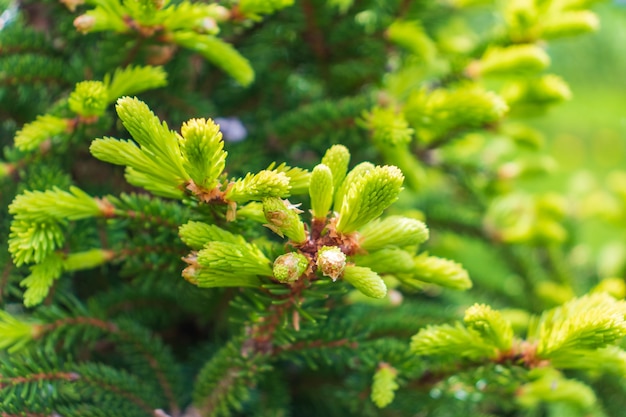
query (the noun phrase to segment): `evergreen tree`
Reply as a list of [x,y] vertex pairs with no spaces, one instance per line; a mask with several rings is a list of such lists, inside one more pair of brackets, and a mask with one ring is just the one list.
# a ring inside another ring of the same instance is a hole
[[[622,277],[598,276],[574,259],[580,221],[562,194],[523,192],[519,182],[529,176],[546,176],[554,165],[540,133],[527,120],[572,96],[566,80],[551,72],[548,45],[556,39],[586,34],[599,27],[592,0],[439,1],[265,0],[198,1],[180,0],[0,0],[0,105],[4,154],[0,162],[0,198],[2,202],[0,296],[0,416],[17,416],[412,416],[618,416],[624,409],[626,362],[626,285]],[[624,226],[624,175],[615,174],[608,191],[616,209],[594,213]]]

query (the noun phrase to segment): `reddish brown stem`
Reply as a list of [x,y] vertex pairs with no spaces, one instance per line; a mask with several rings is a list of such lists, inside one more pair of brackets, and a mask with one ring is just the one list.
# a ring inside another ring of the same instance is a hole
[[5,378],[0,375],[0,389],[10,386],[29,383],[30,382],[49,380],[63,380],[71,382],[75,381],[80,379],[80,375],[76,373],[72,372],[51,372],[49,373],[44,373],[32,374],[27,376],[21,377]]

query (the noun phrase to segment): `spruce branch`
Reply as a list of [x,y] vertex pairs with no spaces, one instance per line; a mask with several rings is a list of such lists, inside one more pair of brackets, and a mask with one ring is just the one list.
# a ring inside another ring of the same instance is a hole
[[256,287],[260,286],[260,282],[256,275],[267,276],[273,276],[270,260],[266,258],[256,246],[248,243],[238,244],[216,241],[212,241],[205,244],[204,249],[189,255],[183,259],[189,265],[183,272],[183,277],[190,282],[200,287],[228,287],[233,286]]
[[[18,408],[22,411],[29,408],[28,404],[35,398],[40,398],[40,405],[31,408],[35,410],[45,410],[49,416],[59,405],[69,411],[77,405],[92,404],[107,408],[125,410],[128,416],[149,415],[160,400],[135,376],[104,365],[82,364],[61,361],[54,355],[48,354],[45,358],[41,355],[14,355],[9,361],[5,360],[0,363],[0,391],[4,401],[0,409],[2,411]],[[42,398],[41,393],[42,386],[45,386],[47,395]]]
[[456,88],[452,89],[439,88],[432,91],[422,89],[411,94],[404,105],[404,114],[411,127],[415,130],[418,141],[424,144],[427,149],[433,149],[441,147],[465,132],[487,127],[495,124],[501,120],[508,110],[506,102],[499,96],[476,85],[470,84],[462,84]]
[[512,113],[518,113],[528,112],[537,113],[549,106],[571,99],[572,93],[567,83],[559,77],[553,74],[547,74],[537,78],[526,79],[513,82],[506,85],[502,92],[502,96],[510,107]]
[[[168,128],[165,122],[161,123],[157,117],[152,113],[146,104],[136,99],[126,97],[119,100],[116,109],[125,126],[139,145],[129,141],[123,141],[111,138],[96,139],[90,146],[91,153],[97,158],[118,165],[127,165],[126,178],[132,184],[143,187],[157,195],[179,199],[185,196],[184,190],[185,186],[201,197],[207,194],[211,200],[213,189],[205,190],[202,185],[209,187],[217,185],[216,181],[223,168],[226,155],[222,150],[221,136],[212,122],[193,120],[183,126],[183,131],[189,138],[182,137]],[[200,184],[190,184],[192,174]]]
[[368,267],[378,273],[388,273],[392,274],[399,273],[410,273],[415,267],[413,258],[413,254],[398,248],[384,248],[365,255],[357,255],[352,258],[357,265]]
[[251,201],[260,201],[268,197],[289,197],[291,188],[289,178],[285,173],[267,170],[263,170],[256,174],[249,173],[242,179],[236,180],[225,193],[225,198],[229,201],[240,203]]
[[172,41],[177,44],[195,51],[212,63],[234,78],[237,82],[243,86],[247,86],[254,81],[254,72],[252,67],[248,60],[241,55],[229,44],[216,37],[181,31],[175,32],[170,35]]
[[47,295],[55,280],[59,278],[63,270],[63,263],[62,259],[59,255],[52,253],[39,263],[30,268],[30,274],[20,282],[20,285],[28,288],[24,294],[24,306],[31,307],[41,303]]
[[240,235],[233,234],[215,225],[211,225],[196,221],[191,221],[179,227],[179,235],[184,243],[193,249],[198,250],[202,248],[211,241],[217,241],[230,243],[243,246],[246,245],[245,239]]
[[219,27],[211,27],[218,23],[222,23],[230,18],[230,13],[226,8],[218,4],[208,4],[200,3],[182,2],[177,4],[172,3],[169,7],[160,9],[160,13],[162,13],[164,17],[163,25],[172,31],[181,30],[193,30],[215,34],[219,32]]
[[109,92],[105,84],[99,81],[84,81],[78,83],[68,99],[68,105],[71,111],[84,118],[98,117],[103,115],[108,104]]
[[[546,173],[550,162],[540,154],[541,138],[516,119],[536,114],[571,96],[565,81],[542,72],[549,64],[547,40],[594,30],[598,20],[587,9],[593,0],[524,0],[484,6],[485,1],[401,2],[306,1],[291,9],[292,0],[208,2],[144,0],[60,0],[70,9],[82,11],[73,24],[85,37],[68,32],[67,12],[51,2],[20,2],[18,16],[0,15],[0,67],[0,91],[8,120],[0,127],[11,134],[27,119],[0,166],[5,201],[17,191],[7,246],[16,266],[1,270],[0,291],[5,308],[0,317],[0,358],[0,416],[120,417],[210,415],[354,414],[375,415],[396,400],[383,414],[438,412],[449,415],[594,413],[619,414],[620,376],[626,369],[624,307],[622,289],[615,281],[603,281],[592,292],[529,320],[527,311],[496,310],[471,298],[489,298],[496,306],[511,301],[532,311],[597,283],[590,260],[578,255],[580,229],[586,223],[554,198],[518,197],[510,190],[531,174]],[[79,144],[97,128],[103,131],[90,149],[100,159],[124,167],[127,182],[152,194],[93,197],[69,186],[73,177],[90,191],[117,168],[92,172]],[[130,65],[137,61],[168,64],[171,84],[152,111],[138,99],[122,97],[116,108],[132,139],[117,140],[120,124],[109,119],[107,107],[119,97],[166,85],[164,69]],[[618,177],[601,212],[621,227],[624,190]],[[430,232],[420,219],[427,219],[434,236],[428,250],[455,260],[431,256],[421,248]],[[476,279],[477,293],[443,291],[432,284],[463,290],[471,287],[468,269]],[[469,306],[461,323],[433,325],[454,318],[460,304]],[[559,374],[568,369],[593,382],[593,388]],[[294,166],[271,162],[272,154],[293,155]],[[29,307],[48,295],[45,304],[25,311],[14,302],[23,297]],[[171,130],[155,113],[186,122]],[[103,79],[73,83],[86,74],[106,74]],[[64,97],[34,119],[62,88]],[[229,130],[244,123],[247,140]],[[407,186],[392,216],[383,216]],[[207,115],[221,115],[223,132]],[[599,372],[615,373],[615,378],[597,379]],[[19,33],[23,26],[36,28],[38,33]],[[231,74],[226,84],[218,72]],[[302,411],[303,404],[321,408]],[[86,304],[71,301],[74,293]]]
[[483,76],[506,76],[521,74],[530,74],[542,71],[550,65],[550,59],[548,55],[541,47],[531,44],[525,44],[521,45],[514,45],[506,47],[493,47],[487,50],[481,59],[470,68],[471,71]]
[[516,400],[522,407],[531,409],[536,408],[541,402],[567,402],[583,409],[590,409],[596,402],[596,397],[592,389],[587,385],[579,381],[564,378],[559,372],[548,368],[548,369],[535,371],[532,375],[534,380],[521,386],[516,395]]
[[422,189],[426,181],[424,168],[412,153],[410,147],[415,131],[409,124],[403,113],[391,108],[376,107],[370,111],[364,114],[360,124],[369,131],[372,140],[384,159],[388,163],[398,166],[406,177],[411,187],[415,190]]
[[379,147],[392,147],[401,145],[405,145],[411,142],[414,131],[410,126],[404,115],[390,108],[376,107],[369,112],[364,114],[362,122],[368,129],[371,133],[372,140]]
[[33,324],[19,319],[4,311],[0,311],[0,348],[12,352],[22,350],[33,338],[33,332],[34,328]]
[[[179,376],[174,359],[169,351],[160,340],[138,325],[127,320],[108,321],[92,316],[69,316],[63,313],[57,315],[55,319],[45,322],[40,322],[33,326],[33,340],[42,343],[51,344],[62,339],[89,336],[97,340],[104,335],[116,343],[126,359],[131,361],[136,372],[149,380],[154,381],[161,391],[171,410],[176,413],[179,408],[178,403],[178,391],[181,387],[176,385]],[[89,333],[85,334],[86,329]]]
[[[306,141],[315,144],[361,142],[362,138],[358,131],[355,121],[362,113],[366,109],[371,106],[371,97],[361,95],[354,97],[347,97],[337,100],[320,100],[309,104],[305,104],[294,110],[280,116],[270,124],[268,135],[282,146],[288,146],[298,142]],[[343,148],[342,153],[347,153],[347,148],[342,145],[333,145],[330,149],[336,146]],[[333,169],[329,161],[323,158],[321,162]],[[346,160],[344,175],[347,171],[348,165]],[[334,184],[338,186],[341,179]]]
[[596,14],[588,10],[563,10],[556,14],[549,15],[547,19],[543,20],[540,25],[541,37],[544,39],[552,39],[564,37],[574,36],[591,32],[595,32],[599,27],[599,20]]
[[28,191],[16,197],[9,207],[9,212],[14,216],[9,237],[9,248],[16,266],[32,262],[40,263],[46,258],[57,248],[63,244],[64,238],[61,228],[66,225],[68,220],[78,220],[93,217],[103,216],[105,213],[98,201],[76,187],[70,187],[70,192],[66,192],[56,188],[46,191]]
[[[74,132],[80,123],[87,124],[92,123],[103,115],[108,105],[124,94],[138,93],[150,89],[160,87],[166,84],[166,74],[161,67],[131,67],[121,70],[116,70],[113,75],[106,74],[103,81],[84,81],[77,83],[74,89],[67,99],[67,103],[70,111],[76,114],[76,118],[63,118],[48,114],[41,115],[33,122],[26,124],[16,135],[14,141],[16,147],[23,151],[32,151],[41,146],[46,140]],[[143,77],[140,82],[134,81],[137,76]]]
[[416,56],[422,59],[427,63],[431,63],[437,53],[437,48],[434,42],[426,33],[423,27],[416,21],[407,21],[397,20],[388,27],[385,33],[386,37],[392,42],[404,48]]
[[550,364],[557,369],[564,369],[585,370],[591,372],[597,371],[619,375],[624,375],[626,372],[626,351],[619,347],[614,345],[610,345],[599,349],[572,349],[567,352],[563,352],[550,360]]
[[67,132],[70,128],[70,120],[50,115],[39,115],[35,121],[27,124],[16,134],[14,141],[16,148],[23,151],[31,151],[35,149],[48,139]]
[[110,219],[114,218],[121,223],[128,222],[134,223],[135,226],[145,228],[148,224],[151,228],[158,229],[168,229],[177,231],[181,223],[187,221],[190,216],[189,211],[177,204],[146,195],[138,194],[129,194],[123,193],[118,197],[110,196],[100,199],[100,204],[105,214],[105,218]]
[[469,359],[476,360],[487,358],[495,359],[497,356],[497,349],[492,345],[483,339],[477,331],[466,328],[461,323],[457,323],[453,326],[449,325],[432,326],[428,326],[418,332],[411,340],[411,351],[418,355],[428,355],[447,356],[452,357],[457,356]]
[[64,220],[77,220],[102,215],[102,210],[97,200],[93,198],[79,188],[71,186],[69,192],[63,191],[56,187],[51,190],[45,191],[28,191],[16,197],[9,208],[9,213],[13,214],[16,219],[22,219],[34,222],[41,222],[51,219],[59,221]]
[[502,317],[501,313],[484,304],[475,304],[466,311],[463,321],[467,327],[476,331],[486,340],[490,341],[501,351],[507,351],[511,349],[513,342],[513,329],[510,323]]
[[343,279],[355,287],[361,292],[369,297],[376,298],[383,298],[387,293],[387,288],[384,282],[380,276],[370,269],[366,267],[362,267],[351,265],[346,265],[343,275]]
[[0,85],[5,86],[10,86],[22,84],[40,87],[44,85],[50,86],[67,87],[72,85],[72,81],[73,71],[64,71],[67,67],[62,59],[47,54],[43,55],[42,54],[26,53],[27,54],[9,55],[0,61],[0,70],[2,70],[0,77]]
[[535,331],[530,334],[530,338],[536,338],[538,343],[537,350],[537,355],[542,358],[556,358],[561,354],[566,354],[573,349],[593,349],[602,348],[620,339],[626,335],[626,321],[624,320],[626,308],[626,302],[617,300],[604,293],[596,293],[572,300],[561,306],[546,312],[542,315]]
[[160,164],[160,170],[167,170],[169,174],[177,178],[187,179],[187,174],[184,169],[180,151],[179,138],[174,132],[170,131],[166,123],[160,121],[148,107],[146,104],[135,98],[123,97],[118,100],[116,106],[116,110],[122,122],[133,138],[141,147],[146,154],[154,158],[155,163]]
[[139,38],[154,38],[159,42],[176,44],[195,51],[230,75],[241,85],[246,86],[254,80],[254,72],[249,62],[230,45],[215,36],[219,31],[218,22],[225,20],[229,14],[225,7],[215,4],[208,5],[185,2],[178,4],[164,3],[157,8],[152,2],[122,2],[118,0],[94,3],[96,7],[75,18],[74,25],[77,30],[83,33],[106,31],[129,34],[135,33]]
[[285,162],[278,165],[273,161],[266,170],[285,174],[289,178],[290,184],[290,194],[297,195],[305,194],[308,190],[311,179],[311,173],[305,169],[287,166]]
[[267,357],[259,354],[247,356],[241,354],[241,346],[232,341],[216,352],[204,365],[198,374],[193,393],[193,403],[203,415],[230,415],[230,409],[242,411],[243,405],[249,400],[251,395],[250,391],[258,382],[264,373],[272,368],[266,364]]
[[371,222],[359,230],[359,243],[360,247],[370,252],[379,250],[388,247],[404,247],[415,246],[421,244],[427,240],[429,236],[429,232],[427,226],[420,220],[399,216],[389,216],[382,219],[378,219]]
[[181,132],[183,140],[180,141],[182,154],[184,160],[183,165],[186,171],[195,185],[205,190],[210,190],[214,188],[218,185],[218,179],[225,167],[226,153],[223,149],[222,135],[218,126],[212,120],[198,119],[192,119],[182,125]]
[[414,263],[415,267],[413,271],[415,279],[426,282],[434,283],[440,285],[460,290],[466,290],[472,287],[472,283],[466,270],[459,264],[451,260],[430,256],[425,253],[414,258]]
[[396,200],[402,188],[403,176],[399,169],[393,166],[378,166],[368,171],[358,178],[347,176],[345,180],[348,184],[340,207],[336,231],[346,234],[353,232],[380,216],[384,210]]
[[386,363],[381,363],[374,375],[372,386],[371,398],[378,408],[384,408],[392,402],[395,396],[395,392],[399,387],[396,381],[397,374],[397,370]]
[[112,74],[108,73],[104,76],[103,81],[108,92],[107,102],[112,103],[122,96],[131,96],[149,90],[165,86],[167,83],[167,74],[161,66],[134,66],[130,65],[122,69],[118,68]]
[[9,236],[9,248],[16,266],[33,262],[37,263],[41,262],[58,247],[62,246],[64,239],[63,232],[59,223],[55,222],[41,222],[33,223],[18,219],[14,219],[11,225],[11,232]]

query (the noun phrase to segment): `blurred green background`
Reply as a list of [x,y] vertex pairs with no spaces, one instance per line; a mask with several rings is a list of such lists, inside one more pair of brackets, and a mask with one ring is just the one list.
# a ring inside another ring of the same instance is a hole
[[[573,95],[571,100],[554,107],[548,114],[534,120],[533,124],[545,134],[549,152],[558,162],[558,169],[547,180],[543,179],[535,187],[567,194],[579,216],[592,205],[599,209],[613,203],[603,191],[617,186],[622,189],[626,188],[626,177],[616,178],[616,171],[626,172],[626,1],[600,3],[595,9],[600,17],[600,30],[594,34],[555,41],[550,44],[549,51],[553,59],[551,70],[560,75],[570,84]],[[597,273],[602,276],[623,272],[626,255],[624,236],[626,231],[621,222],[586,219],[580,231],[579,240],[589,245],[580,255],[597,259]],[[613,209],[622,211],[621,218],[626,219],[625,207],[618,206]]]
[[551,71],[561,75],[569,82],[574,96],[571,100],[554,108],[547,116],[536,120],[534,124],[545,133],[553,156],[559,161],[560,170],[559,177],[568,179],[575,170],[588,169],[599,175],[605,174],[615,169],[626,169],[626,2],[613,2],[599,5],[595,8],[600,18],[601,26],[599,31],[594,34],[564,39],[551,42],[549,52],[553,59]]
[[[516,181],[514,190],[533,194],[556,193],[565,198],[569,221],[567,226],[570,239],[565,248],[566,261],[574,274],[585,281],[575,283],[576,292],[583,294],[604,278],[626,276],[626,137],[626,0],[598,3],[593,9],[600,18],[600,28],[596,33],[551,41],[547,47],[552,60],[549,72],[560,75],[570,86],[572,98],[549,109],[546,113],[524,120],[537,129],[544,136],[547,152],[558,162],[549,174],[543,173]],[[491,290],[510,296],[512,301],[522,293],[520,279],[510,275],[498,254],[482,242],[444,233],[431,250],[435,254],[457,260],[467,268],[476,285],[472,292],[474,297],[484,297],[488,302],[497,303],[488,294]]]

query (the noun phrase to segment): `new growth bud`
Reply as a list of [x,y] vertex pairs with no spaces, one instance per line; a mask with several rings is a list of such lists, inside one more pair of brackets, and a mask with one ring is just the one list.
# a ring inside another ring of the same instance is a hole
[[334,190],[332,170],[327,166],[323,164],[319,164],[313,169],[310,180],[309,189],[309,193],[311,200],[312,213],[314,218],[319,219],[324,219],[329,211],[332,204]]
[[274,261],[273,267],[273,271],[275,279],[283,283],[292,283],[298,280],[298,279],[307,269],[309,262],[305,256],[296,252],[291,252],[280,256]]
[[347,172],[350,159],[350,154],[347,148],[342,145],[334,145],[328,149],[321,161],[321,163],[327,166],[331,171],[333,179],[333,189],[337,192],[345,177]]
[[513,329],[510,323],[504,319],[499,311],[493,309],[487,305],[481,304],[475,304],[466,310],[464,318],[465,325],[469,328],[474,330],[481,334],[484,339],[492,341],[500,350],[505,351],[509,350],[513,343]]
[[334,281],[342,275],[346,267],[346,255],[337,247],[324,246],[318,251],[317,266],[324,276],[328,276]]
[[359,242],[359,246],[368,251],[375,251],[387,247],[406,247],[420,244],[426,241],[430,235],[427,226],[420,220],[399,216],[390,216],[382,220],[374,221],[367,225],[360,231]]
[[225,194],[226,199],[238,203],[242,203],[250,201],[260,201],[267,197],[284,197],[288,196],[291,188],[289,177],[284,173],[267,170],[263,170],[255,174],[248,173],[245,178],[235,181]]
[[85,81],[77,83],[75,90],[70,95],[68,99],[69,109],[83,117],[100,116],[104,113],[108,104],[108,90],[104,83],[97,81]]
[[215,124],[212,119],[192,119],[184,123],[181,129],[180,148],[184,160],[183,165],[186,171],[197,186],[201,187],[206,190],[214,188],[217,184],[217,179],[224,169],[226,157],[227,153],[223,150],[223,144],[222,135],[219,129],[219,125]]
[[364,122],[371,133],[373,141],[380,147],[391,146],[406,145],[411,142],[414,131],[409,125],[403,113],[399,113],[393,109],[376,107],[370,112],[365,115]]
[[299,215],[302,211],[291,205],[288,202],[276,197],[263,199],[263,210],[268,224],[265,225],[281,237],[285,235],[295,243],[303,243],[307,238],[303,222],[301,220]]
[[352,178],[353,182],[348,183],[346,192],[339,210],[339,219],[337,223],[336,230],[341,233],[347,234],[355,231],[381,215],[383,211],[397,199],[401,190],[404,177],[400,169],[394,166],[377,166],[357,178]]

